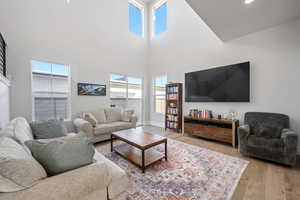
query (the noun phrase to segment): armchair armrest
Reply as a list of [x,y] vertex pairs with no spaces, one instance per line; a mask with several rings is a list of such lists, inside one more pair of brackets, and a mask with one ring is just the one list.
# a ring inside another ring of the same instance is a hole
[[293,150],[297,151],[298,140],[299,136],[292,130],[288,129],[283,129],[282,132],[281,137],[284,141],[286,150]]
[[284,149],[286,157],[285,158],[285,162],[289,165],[294,166],[296,163],[297,148],[298,144],[298,140],[299,136],[293,131],[289,129],[283,129],[282,131],[281,138],[283,139],[284,143]]
[[80,118],[76,118],[73,122],[77,129],[80,134],[84,133],[85,135],[89,137],[93,137],[93,128],[91,124],[87,121]]
[[240,126],[238,129],[238,133],[239,139],[241,137],[242,138],[246,137],[250,135],[250,126],[248,125],[242,125],[244,126]]
[[61,174],[56,176],[50,177],[40,181],[35,185],[28,189],[17,192],[11,193],[4,193],[0,194],[0,199],[13,200],[32,200],[36,199],[55,200],[61,199],[66,200],[83,199],[91,193],[98,190],[105,189],[110,182],[109,172],[105,163],[96,163],[84,167]]
[[247,146],[247,139],[250,134],[250,126],[248,125],[243,125],[238,128],[238,149],[240,153],[244,153],[246,152],[244,148]]

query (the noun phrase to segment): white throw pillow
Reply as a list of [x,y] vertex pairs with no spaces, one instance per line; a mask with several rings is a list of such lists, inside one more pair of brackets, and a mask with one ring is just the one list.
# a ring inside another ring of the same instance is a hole
[[92,124],[93,127],[97,126],[95,125],[98,124],[98,121],[95,116],[91,113],[83,113],[83,119],[87,121]]
[[127,110],[123,112],[122,117],[122,121],[126,122],[130,122],[131,120],[132,115],[134,114],[134,110]]
[[25,142],[29,140],[33,140],[33,138],[30,126],[29,125],[26,120],[26,119],[20,117],[14,119],[5,127],[3,131],[1,131],[0,136],[5,137],[9,137],[13,139],[23,146],[29,154],[31,154],[30,150],[28,148],[25,144]]
[[32,186],[42,179],[48,177],[43,167],[29,154],[26,151],[21,145],[11,138],[5,137],[0,137],[0,192],[14,192],[22,190]]
[[105,113],[107,121],[107,122],[111,123],[109,122],[115,122],[122,121],[122,113],[121,109],[117,108],[106,108],[105,111]]

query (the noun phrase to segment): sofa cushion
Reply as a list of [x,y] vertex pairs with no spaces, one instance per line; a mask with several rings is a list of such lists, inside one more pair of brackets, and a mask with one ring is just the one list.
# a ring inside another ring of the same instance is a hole
[[89,138],[83,137],[75,138],[71,138],[64,140],[49,141],[41,140],[27,141],[26,144],[30,149],[35,159],[38,160],[45,169],[48,175],[52,176],[85,166],[91,164],[93,161],[94,151],[95,153],[94,147],[92,143]]
[[95,152],[94,160],[95,159],[98,163],[104,162],[109,170],[109,174],[111,178],[111,181],[109,185],[108,186],[108,193],[109,199],[113,199],[117,197],[124,191],[127,189],[129,183],[129,179],[125,171],[118,166],[114,163],[108,159],[106,158],[101,154],[97,152]]
[[121,109],[117,108],[106,108],[105,111],[106,119],[107,123],[119,121],[122,121],[122,113]]
[[85,113],[84,111],[83,115],[83,119],[87,121],[94,127],[96,126],[97,123],[98,125],[98,121],[92,113],[87,113],[89,112]]
[[63,123],[63,121],[57,120],[48,120],[50,121],[45,121],[33,122],[30,124],[33,134],[36,139],[45,139],[61,137],[67,136],[67,129]]
[[132,128],[132,127],[131,123],[127,122],[123,122],[119,121],[121,122],[113,122],[105,124],[98,124],[94,129],[94,135],[100,135],[110,133],[116,131]]
[[121,122],[113,122],[109,124],[113,127],[113,129],[112,127],[113,131],[118,131],[126,129],[132,128],[132,124],[129,122],[123,122],[119,121]]
[[98,122],[99,123],[106,123],[107,121],[105,113],[104,108],[100,108],[96,109],[92,111],[89,112],[92,113]]
[[110,133],[113,131],[113,126],[110,125],[112,124],[97,124],[95,128],[94,129],[94,135],[97,135],[95,136],[100,135]]
[[26,151],[21,145],[11,138],[5,137],[0,137],[0,192],[13,192],[25,189],[35,184],[40,180],[48,176],[42,166],[29,154]]
[[277,138],[279,138],[281,137],[281,133],[284,128],[285,127],[281,126],[275,122],[267,122],[269,123],[264,123],[258,124],[256,128],[255,135],[259,137]]
[[256,135],[252,135],[248,137],[248,145],[254,147],[262,148],[275,152],[284,152],[284,143],[283,139],[273,138],[257,137]]

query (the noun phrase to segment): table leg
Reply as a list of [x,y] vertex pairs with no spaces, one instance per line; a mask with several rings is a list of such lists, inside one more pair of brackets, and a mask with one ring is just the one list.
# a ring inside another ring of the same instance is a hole
[[165,158],[167,161],[167,141],[165,141]]
[[145,153],[143,149],[142,151],[142,173],[146,172],[145,171]]
[[113,152],[113,135],[111,133],[111,152]]

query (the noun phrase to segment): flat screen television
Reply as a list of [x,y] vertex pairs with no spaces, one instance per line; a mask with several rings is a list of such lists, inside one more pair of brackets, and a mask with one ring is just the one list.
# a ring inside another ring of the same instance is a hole
[[205,70],[195,72],[185,73],[185,101],[188,102],[250,102],[250,62],[246,62],[244,63],[234,64],[232,65]]

